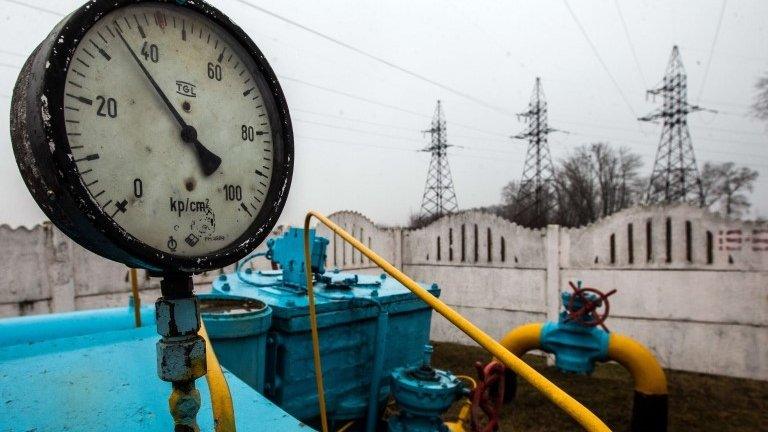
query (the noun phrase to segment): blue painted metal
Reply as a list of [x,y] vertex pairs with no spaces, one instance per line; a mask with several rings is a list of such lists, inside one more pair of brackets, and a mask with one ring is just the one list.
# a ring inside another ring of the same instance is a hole
[[[0,348],[0,400],[3,408],[0,417],[0,430],[5,432],[42,431],[99,431],[118,430],[122,432],[173,431],[173,421],[168,411],[168,385],[156,378],[155,343],[158,339],[153,325],[136,329],[98,332],[72,337],[70,330],[81,320],[82,313],[49,315],[45,324],[51,328],[56,325],[63,330],[60,339],[52,331],[46,341],[35,335],[29,340],[19,340],[19,344]],[[262,396],[232,374],[228,374],[227,379],[234,403],[238,430],[254,430],[254,425],[266,430],[293,432],[312,430]],[[198,418],[201,430],[214,431],[209,392],[205,380],[198,380],[197,385],[202,396],[202,406]],[[132,322],[133,316],[123,309],[125,316]],[[92,316],[99,316],[102,311],[91,311]]]
[[[135,328],[135,324],[132,305],[127,308],[116,308],[82,311],[63,314],[49,314],[9,318],[0,320],[0,347],[10,346],[25,343],[34,343],[55,338],[80,336],[100,332]],[[142,326],[155,326],[155,310],[153,306],[141,307]],[[63,315],[67,319],[62,319]]]
[[[304,229],[290,228],[281,238],[268,240],[268,247],[267,258],[278,264],[283,271],[283,283],[292,286],[306,287],[306,278],[304,252]],[[322,237],[316,237],[315,230],[310,229],[311,261],[313,272],[321,274],[325,272],[326,250],[329,241]]]
[[448,430],[441,417],[451,406],[454,402],[467,393],[466,389],[458,378],[449,372],[432,368],[431,363],[432,346],[427,345],[424,349],[422,365],[417,367],[398,368],[391,374],[392,390],[392,395],[398,404],[399,412],[397,416],[393,416],[388,419],[388,432],[447,432]]
[[[389,315],[381,306],[377,301],[376,303],[379,308],[379,314],[377,319],[376,336],[376,342],[374,354],[373,374],[371,380],[368,401],[368,408],[366,418],[366,432],[374,432],[380,417],[379,412],[379,403],[381,384],[384,366],[384,359],[386,355],[386,341],[389,324]],[[374,294],[379,294],[375,291],[370,294]]]
[[[264,391],[264,375],[266,359],[266,349],[267,333],[271,325],[272,310],[262,302],[240,297],[205,294],[199,296],[203,320],[211,342],[221,365],[260,392]],[[220,304],[220,300],[230,302],[224,308]]]
[[[596,361],[607,361],[609,333],[600,328],[583,326],[576,321],[568,320],[568,312],[564,310],[560,313],[558,322],[546,322],[542,328],[541,337],[541,349],[556,355],[555,365],[559,369],[566,372],[584,374],[591,374],[594,370]],[[572,292],[564,292],[561,294],[563,306],[568,305],[572,296]],[[573,308],[578,309],[582,306],[574,302]],[[597,300],[596,297],[590,300]]]
[[[420,364],[422,349],[429,340],[431,309],[401,284],[385,275],[373,276],[322,270],[327,239],[313,236],[313,267],[319,272],[315,276],[316,307],[320,334],[320,347],[323,363],[327,410],[332,421],[365,418],[369,410],[369,400],[385,401],[389,394],[388,376],[395,368]],[[311,420],[319,416],[312,357],[312,347],[306,290],[299,280],[303,278],[303,230],[291,229],[287,235],[271,243],[268,255],[284,269],[275,271],[245,271],[239,274],[223,275],[213,283],[213,294],[260,299],[272,309],[272,321],[267,347],[264,394],[298,419]],[[440,293],[438,285],[423,286],[435,295]],[[384,354],[377,361],[377,351]],[[386,331],[378,331],[385,323]],[[377,344],[377,335],[384,339]],[[385,313],[387,322],[381,324]],[[372,393],[379,396],[371,398]]]

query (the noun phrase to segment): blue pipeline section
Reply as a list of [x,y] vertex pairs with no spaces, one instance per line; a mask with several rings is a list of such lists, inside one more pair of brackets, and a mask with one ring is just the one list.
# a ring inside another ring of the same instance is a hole
[[[101,432],[106,431],[135,432],[158,431],[171,431],[175,428],[168,409],[168,397],[171,392],[171,385],[158,379],[155,347],[158,337],[153,325],[143,328],[102,332],[0,348],[0,402],[3,408],[0,417],[0,430],[4,432],[53,431]],[[236,426],[239,431],[262,430],[288,432],[309,431],[313,430],[289,415],[232,374],[225,371],[235,410]],[[197,379],[196,386],[200,390],[202,406],[197,417],[202,431],[214,431],[209,389],[205,379]],[[68,322],[71,314],[58,314],[54,319],[64,329],[73,325]],[[133,317],[123,309],[125,316]]]
[[[569,305],[574,311],[583,307],[579,299],[571,300],[572,293],[564,291],[561,295],[562,304],[564,309],[560,312],[558,322],[547,321],[541,330],[540,343],[542,350],[555,354],[555,366],[562,371],[587,375],[593,373],[596,361],[608,361],[608,348],[610,336],[609,332],[595,326],[584,325],[580,320],[570,318],[567,308]],[[591,296],[589,301],[597,301],[597,297]],[[588,316],[584,319],[592,320],[593,316]]]
[[587,328],[571,322],[546,322],[542,328],[540,341],[542,350],[555,354],[555,366],[562,371],[581,374],[591,374],[594,370],[596,361],[606,361],[608,357],[608,345],[610,336],[608,332],[596,327]]
[[[60,314],[50,314],[10,318],[0,320],[0,347],[39,342],[52,339],[85,335],[102,332],[135,328],[135,321],[132,307],[104,309],[82,311]],[[142,326],[155,326],[155,316],[154,307],[141,307],[141,314]]]
[[379,306],[379,314],[377,319],[376,336],[376,345],[374,355],[373,374],[371,378],[370,388],[368,400],[368,408],[366,420],[366,432],[374,432],[379,418],[379,403],[382,377],[386,352],[386,342],[389,324],[389,314]]

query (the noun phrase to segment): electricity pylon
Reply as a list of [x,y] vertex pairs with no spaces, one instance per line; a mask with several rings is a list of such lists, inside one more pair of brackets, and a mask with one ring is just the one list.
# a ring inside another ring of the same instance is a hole
[[663,127],[645,200],[647,204],[684,202],[697,206],[704,206],[703,186],[696,161],[687,122],[687,114],[702,110],[699,106],[689,104],[687,98],[687,77],[678,48],[674,45],[665,75],[660,86],[647,92],[655,101],[656,96],[662,96],[662,108],[638,119],[642,121],[654,121],[659,119],[663,120]]
[[423,218],[439,217],[443,215],[453,213],[458,210],[458,206],[452,178],[447,157],[447,149],[451,145],[447,144],[446,127],[446,121],[442,109],[441,103],[438,99],[437,105],[430,129],[423,132],[431,134],[431,142],[429,146],[422,150],[432,155],[422,201],[421,214]]
[[526,127],[523,132],[511,138],[516,139],[528,140],[527,154],[514,208],[516,212],[512,218],[522,225],[530,227],[543,227],[548,223],[557,204],[555,197],[554,176],[554,169],[548,144],[548,135],[556,130],[548,126],[547,102],[546,102],[539,77],[537,77],[527,111],[518,114],[518,119],[525,121]]

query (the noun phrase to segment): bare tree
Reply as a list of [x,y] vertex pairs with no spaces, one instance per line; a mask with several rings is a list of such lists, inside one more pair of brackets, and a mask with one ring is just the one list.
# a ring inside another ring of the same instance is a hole
[[747,167],[738,167],[732,162],[721,163],[717,164],[708,162],[703,166],[702,175],[705,191],[705,204],[713,210],[730,217],[741,217],[751,207],[751,203],[746,193],[753,191],[754,182],[758,177],[758,172]]
[[[555,168],[554,188],[545,198],[555,210],[551,216],[553,222],[566,226],[577,226],[586,224],[631,206],[639,202],[643,188],[643,183],[638,173],[642,164],[640,156],[623,147],[617,149],[606,143],[597,143],[576,148],[569,156],[559,162],[559,166]],[[538,226],[521,212],[516,202],[519,185],[515,182],[511,182],[502,189],[503,216],[525,226]]]
[[409,227],[415,229],[423,228],[427,226],[438,219],[444,215],[438,214],[429,215],[417,214],[412,213],[409,218]]
[[[549,193],[547,200],[553,203],[552,208],[556,209],[552,221],[567,226],[579,226],[637,204],[640,200],[643,188],[643,182],[638,173],[642,165],[640,156],[623,147],[617,149],[606,143],[596,143],[576,148],[570,155],[560,162],[556,169],[554,190]],[[511,182],[502,189],[503,215],[509,219],[526,226],[532,226],[530,221],[521,216],[515,201],[519,187],[516,182]]]
[[766,75],[760,78],[756,84],[756,88],[758,92],[752,107],[754,114],[759,118],[764,120],[768,120],[768,73]]
[[555,177],[558,201],[558,223],[567,226],[579,226],[596,220],[599,216],[599,187],[594,162],[591,157],[589,149],[585,147],[579,147],[570,156],[560,162],[560,166],[557,168]]

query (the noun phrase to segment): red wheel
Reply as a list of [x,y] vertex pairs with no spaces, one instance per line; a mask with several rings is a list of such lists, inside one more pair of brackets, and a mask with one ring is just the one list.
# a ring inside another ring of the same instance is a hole
[[475,365],[477,369],[479,379],[476,387],[471,394],[472,407],[471,412],[471,424],[472,432],[492,432],[498,430],[501,410],[504,401],[505,381],[504,377],[505,373],[505,366],[497,361],[493,361],[484,366],[479,362]]
[[570,296],[566,309],[568,315],[566,320],[576,322],[581,325],[588,327],[594,327],[600,325],[604,330],[608,331],[604,323],[608,317],[610,309],[610,305],[608,297],[616,293],[616,289],[610,291],[606,293],[594,288],[588,287],[578,287],[571,282],[568,282],[574,293]]

